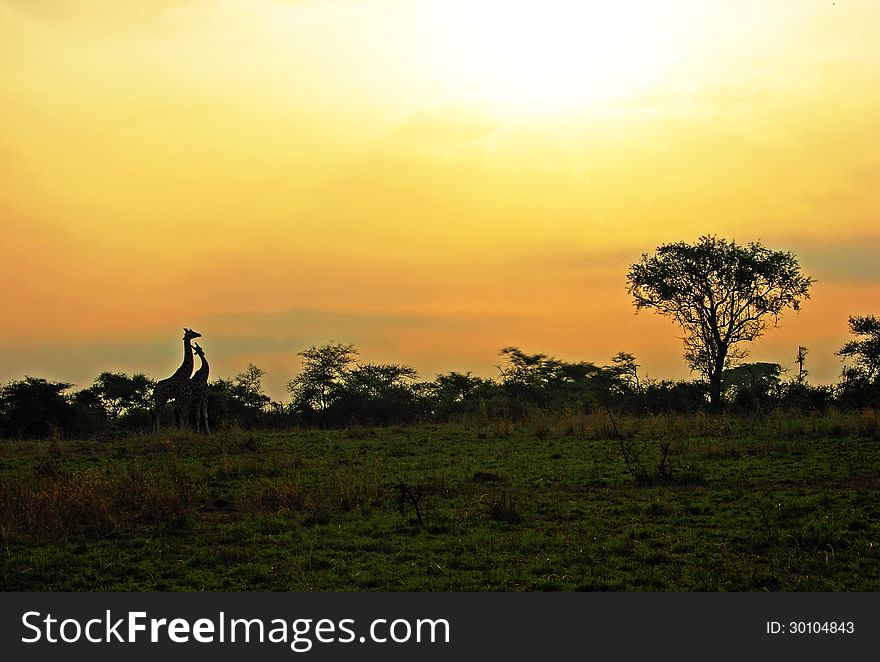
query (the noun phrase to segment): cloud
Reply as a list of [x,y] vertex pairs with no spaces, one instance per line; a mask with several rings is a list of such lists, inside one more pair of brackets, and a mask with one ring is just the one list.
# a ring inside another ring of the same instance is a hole
[[880,236],[864,235],[864,236],[825,240],[817,239],[794,238],[780,243],[791,249],[797,256],[805,272],[820,281],[841,284],[875,284],[880,282],[880,261],[877,256],[880,249]]

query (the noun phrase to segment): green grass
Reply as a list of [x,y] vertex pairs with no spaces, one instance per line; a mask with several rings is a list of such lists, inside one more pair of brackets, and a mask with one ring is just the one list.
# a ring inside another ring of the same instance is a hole
[[[232,591],[236,590],[329,591],[599,590],[796,591],[880,590],[880,437],[874,412],[846,416],[749,419],[698,417],[660,417],[618,421],[627,444],[639,446],[647,477],[638,480],[628,472],[609,421],[602,417],[540,417],[523,426],[506,423],[278,433],[222,432],[209,437],[176,434],[95,441],[0,441],[0,590]],[[669,444],[669,471],[663,476],[654,471],[660,440]]]

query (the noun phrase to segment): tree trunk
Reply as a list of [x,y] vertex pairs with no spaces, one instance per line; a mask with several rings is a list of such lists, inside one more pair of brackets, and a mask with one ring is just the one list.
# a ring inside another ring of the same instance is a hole
[[718,371],[710,376],[710,390],[709,394],[710,402],[710,406],[713,411],[719,411],[721,408],[721,395],[722,385],[721,372]]
[[713,372],[709,375],[710,383],[710,406],[713,411],[720,411],[722,403],[722,380],[726,355],[726,347],[716,358]]

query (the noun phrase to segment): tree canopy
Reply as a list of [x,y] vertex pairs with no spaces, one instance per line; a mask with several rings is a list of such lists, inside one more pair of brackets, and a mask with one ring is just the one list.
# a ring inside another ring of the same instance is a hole
[[694,244],[679,242],[659,246],[653,255],[643,254],[640,261],[631,266],[627,276],[628,288],[637,309],[650,308],[674,319],[683,329],[684,357],[692,368],[703,374],[710,384],[710,402],[720,406],[724,370],[733,366],[747,354],[742,344],[753,341],[764,333],[770,320],[775,324],[785,308],[798,310],[801,302],[809,297],[809,290],[814,280],[803,274],[795,256],[790,252],[772,250],[757,242],[742,245],[712,236],[703,236]]

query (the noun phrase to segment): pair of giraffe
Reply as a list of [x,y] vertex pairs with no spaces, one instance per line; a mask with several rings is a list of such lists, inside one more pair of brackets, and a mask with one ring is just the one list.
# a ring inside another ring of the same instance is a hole
[[[174,413],[182,428],[187,427],[190,408],[196,407],[196,430],[203,421],[205,433],[210,433],[207,414],[206,392],[209,373],[209,366],[203,349],[196,342],[194,349],[191,342],[202,335],[188,328],[184,328],[183,342],[184,346],[183,362],[173,375],[156,383],[153,394],[154,405],[152,411],[154,432],[159,430],[161,413],[169,401],[174,400]],[[201,367],[193,374],[194,361],[193,351],[200,357]]]

